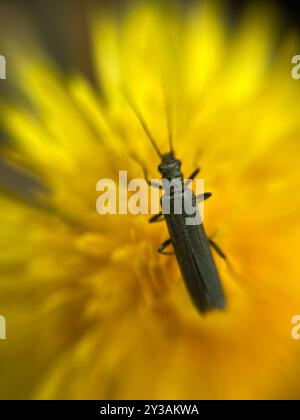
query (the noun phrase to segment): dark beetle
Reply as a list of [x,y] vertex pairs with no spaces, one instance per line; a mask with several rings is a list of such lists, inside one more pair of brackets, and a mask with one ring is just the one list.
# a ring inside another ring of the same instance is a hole
[[[169,202],[170,208],[169,214],[164,214],[163,209],[159,214],[152,216],[149,220],[150,223],[157,222],[165,219],[168,229],[170,237],[159,247],[158,251],[163,254],[168,255],[173,254],[164,250],[172,244],[185,283],[192,300],[198,310],[203,313],[211,309],[225,309],[225,300],[223,291],[218,273],[211,251],[210,247],[211,245],[222,258],[227,259],[221,250],[212,240],[207,238],[202,222],[195,225],[187,225],[186,220],[190,215],[185,212],[184,201],[191,198],[197,213],[198,211],[196,203],[210,197],[211,193],[206,193],[196,197],[194,193],[186,186],[196,177],[200,170],[198,167],[191,175],[186,182],[181,171],[181,161],[176,159],[172,147],[172,136],[169,134],[170,152],[166,154],[161,154],[150,132],[143,119],[135,107],[130,104],[157,153],[161,159],[158,169],[162,176],[162,184],[153,183],[148,179],[147,171],[143,165],[144,175],[149,185],[163,190],[162,202]],[[165,190],[164,185],[165,180],[175,182],[178,188]],[[178,199],[182,204],[182,210],[181,214],[176,214],[173,210]],[[169,133],[171,132],[168,120],[169,129]]]

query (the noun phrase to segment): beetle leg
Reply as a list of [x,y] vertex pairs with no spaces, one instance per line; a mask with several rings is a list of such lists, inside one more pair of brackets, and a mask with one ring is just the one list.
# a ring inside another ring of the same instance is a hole
[[161,189],[163,188],[162,185],[155,182],[153,182],[149,179],[148,174],[148,172],[146,168],[142,165],[141,164],[142,170],[143,168],[144,177],[147,183],[150,187],[155,187],[153,188]]
[[172,243],[171,239],[167,239],[167,240],[163,242],[160,246],[158,250],[158,252],[164,255],[174,255],[174,253],[172,252],[164,252],[164,251],[168,246],[172,244]]
[[163,188],[162,185],[159,184],[155,182],[152,182],[147,179],[146,180],[146,181],[150,187],[156,188],[161,190]]
[[212,196],[212,193],[208,192],[206,193],[197,195],[196,198],[196,202],[200,202],[206,200]]
[[153,223],[162,221],[164,219],[163,214],[162,212],[159,213],[150,217],[148,220],[149,223]]
[[198,174],[200,172],[200,168],[196,168],[192,173],[185,183],[185,187],[187,187]]
[[143,169],[145,179],[147,183],[150,187],[155,187],[153,188],[161,189],[163,188],[162,185],[155,182],[152,182],[148,177],[148,173],[145,167],[142,167]]
[[221,249],[212,239],[208,239],[210,244],[212,247],[222,259],[227,260],[227,258],[223,251]]
[[143,171],[144,177],[148,185],[155,188],[160,189],[164,188],[163,187],[162,185],[155,182],[151,182],[151,181],[148,177],[148,172],[145,166],[141,160],[133,153],[131,153],[131,156],[136,163],[141,167]]

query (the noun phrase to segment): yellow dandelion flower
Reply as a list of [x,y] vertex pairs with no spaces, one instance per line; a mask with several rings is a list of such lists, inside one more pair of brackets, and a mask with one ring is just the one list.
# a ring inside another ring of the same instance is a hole
[[[300,311],[300,294],[298,246],[300,239],[298,184],[300,84],[290,77],[290,63],[297,45],[297,35],[289,33],[277,43],[277,26],[262,7],[250,9],[231,31],[222,8],[206,1],[180,12],[174,8],[167,10],[147,2],[138,2],[118,19],[111,13],[92,13],[91,40],[101,93],[78,73],[66,77],[44,54],[13,50],[12,81],[27,100],[16,103],[1,102],[1,116],[8,140],[2,148],[2,157],[36,177],[47,187],[30,197],[17,198],[3,191],[1,195],[0,312],[7,321],[7,340],[0,341],[1,373],[0,396],[7,398],[131,398],[135,399],[270,398],[299,397],[298,361],[300,344],[291,339],[291,318]],[[205,224],[208,235],[213,235],[228,257],[231,267],[214,255],[229,304],[225,312],[210,312],[202,318],[190,303],[175,259],[157,255],[156,248],[167,236],[165,224],[150,226],[143,215],[98,215],[95,208],[97,198],[96,183],[101,178],[118,179],[118,170],[127,170],[129,179],[141,177],[141,168],[129,157],[132,150],[146,163],[152,175],[156,177],[157,157],[123,96],[121,87],[126,85],[138,105],[161,148],[167,150],[167,133],[164,96],[172,90],[176,155],[182,160],[184,173],[188,175],[199,163],[207,189],[214,194],[205,207]]]

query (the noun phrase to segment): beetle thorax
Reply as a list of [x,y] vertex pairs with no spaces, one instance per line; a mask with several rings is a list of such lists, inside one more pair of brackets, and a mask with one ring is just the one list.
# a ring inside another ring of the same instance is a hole
[[170,180],[172,180],[176,178],[181,178],[182,180],[181,164],[180,160],[175,159],[174,154],[171,152],[165,155],[164,155],[161,163],[158,167],[159,172],[161,173],[163,178]]

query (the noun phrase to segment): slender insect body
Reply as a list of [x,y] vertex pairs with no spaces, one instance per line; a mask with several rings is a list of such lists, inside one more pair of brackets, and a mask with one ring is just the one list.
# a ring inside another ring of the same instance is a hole
[[[172,137],[169,117],[168,120],[170,152],[162,155],[144,120],[134,105],[130,103],[131,107],[138,119],[144,131],[161,160],[158,170],[162,176],[162,184],[152,184],[148,177],[146,168],[142,165],[145,177],[149,185],[164,190],[161,200],[162,211],[149,219],[150,224],[165,219],[170,237],[159,248],[160,253],[171,255],[164,251],[169,245],[173,246],[180,270],[188,291],[196,308],[202,313],[212,309],[225,309],[225,299],[219,276],[211,251],[210,246],[214,248],[222,258],[226,258],[224,254],[212,240],[207,238],[197,206],[197,202],[209,198],[211,194],[206,192],[198,198],[187,186],[189,182],[185,183],[181,168],[181,161],[175,158],[172,145]],[[189,217],[197,218],[197,223],[188,224]],[[197,168],[189,178],[190,182],[199,172]]]
[[[183,175],[176,174],[176,180],[175,187],[164,193],[161,200],[163,214],[166,221],[170,237],[170,242],[173,246],[180,270],[191,298],[198,310],[203,313],[212,308],[224,309],[225,305],[224,295],[217,270],[211,252],[209,243],[202,222],[197,205],[197,200],[193,191],[186,187],[183,180]],[[187,201],[192,204],[195,214],[187,213],[185,204]],[[194,219],[200,220],[198,224],[190,225],[186,222],[192,215]],[[164,208],[168,205],[168,211],[164,213]],[[168,176],[169,182],[172,176]],[[164,179],[162,179],[162,185],[164,185]],[[180,211],[175,211],[181,207]]]
[[170,237],[181,272],[187,288],[192,299],[198,310],[202,312],[215,308],[224,309],[225,303],[223,291],[220,282],[217,270],[211,253],[209,243],[203,225],[187,226],[185,222],[185,215],[167,214],[165,218],[167,224]]

